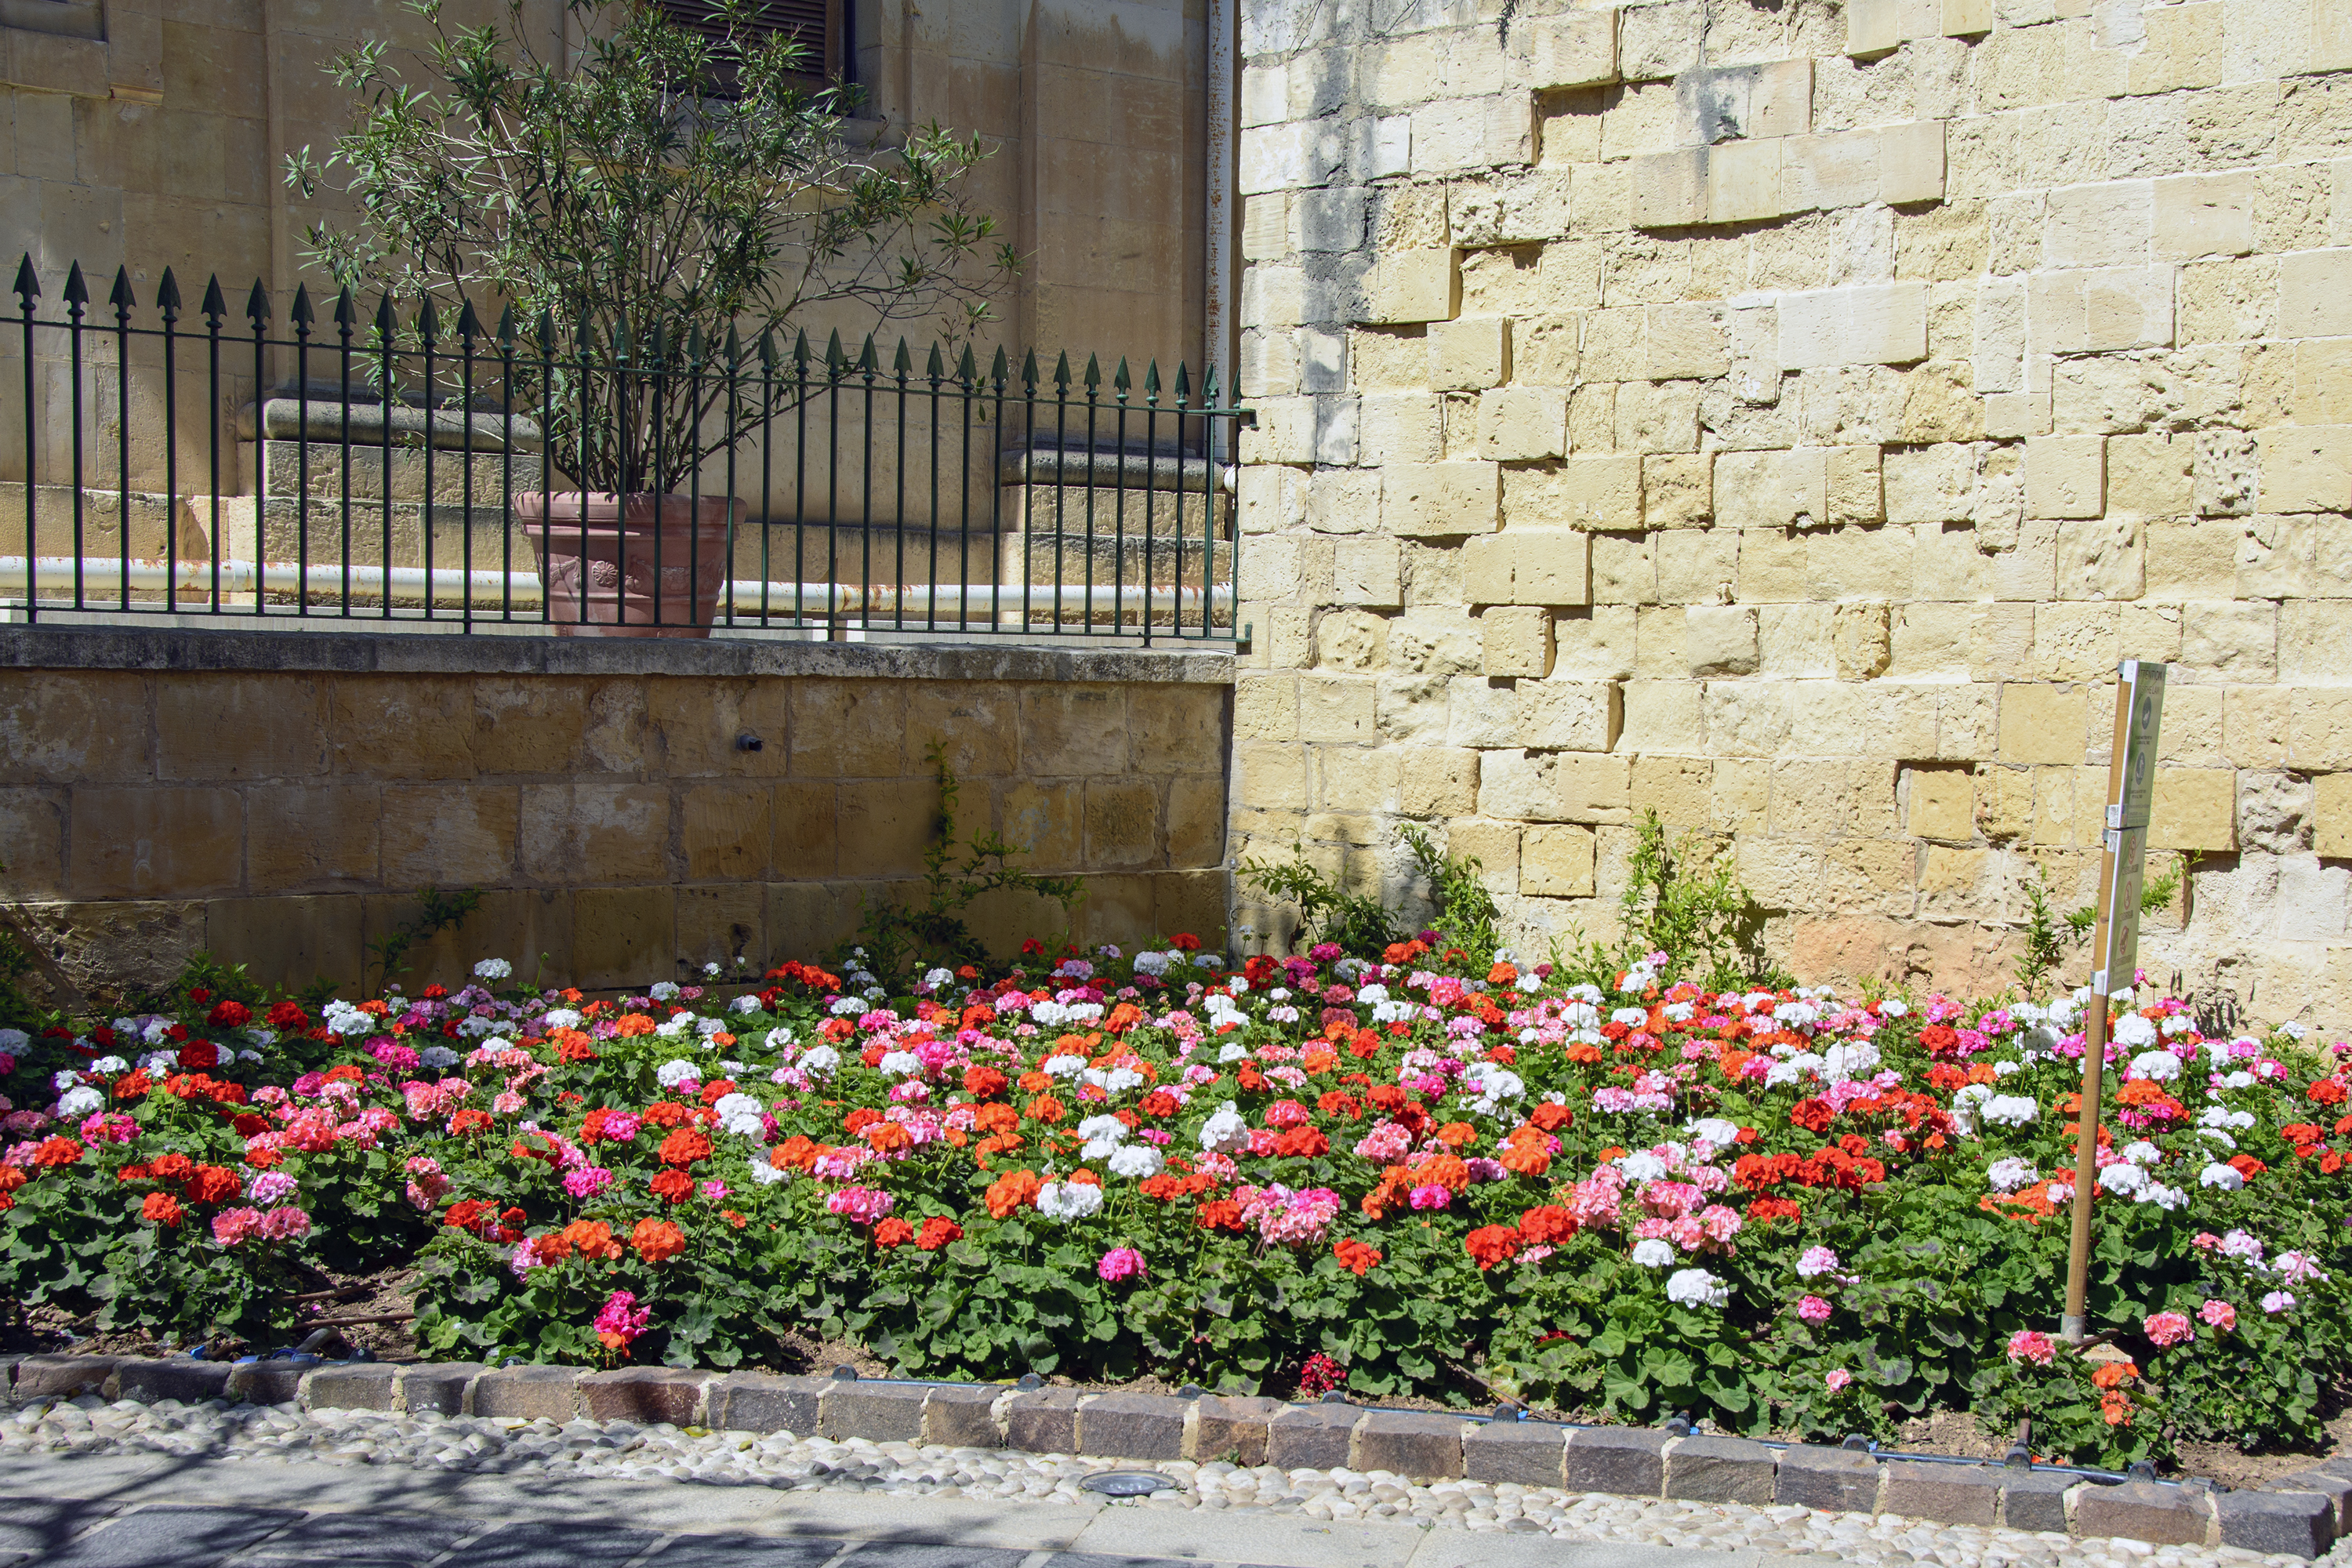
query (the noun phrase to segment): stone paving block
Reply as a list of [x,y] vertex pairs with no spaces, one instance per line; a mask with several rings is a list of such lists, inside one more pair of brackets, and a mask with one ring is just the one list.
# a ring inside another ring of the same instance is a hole
[[1771,1451],[1758,1443],[1736,1437],[1694,1436],[1683,1440],[1666,1453],[1665,1496],[1685,1500],[1762,1505],[1772,1502],[1775,1469]]
[[769,1433],[787,1431],[803,1437],[817,1436],[822,1395],[833,1380],[804,1376],[785,1376],[751,1373],[737,1373],[717,1379],[708,1390],[709,1425],[716,1429]]
[[2336,1535],[2336,1506],[2331,1499],[2319,1491],[2230,1491],[2214,1498],[2220,1527],[2221,1544],[2266,1553],[2285,1553],[2308,1559],[2326,1552]]
[[1003,1437],[993,1418],[993,1405],[1004,1391],[997,1385],[938,1386],[931,1390],[923,1408],[923,1442],[929,1444],[953,1447],[991,1447],[1003,1446]]
[[1403,1412],[1372,1412],[1357,1426],[1352,1437],[1349,1468],[1363,1473],[1381,1468],[1417,1481],[1458,1479],[1464,1475],[1465,1423],[1460,1417],[1438,1413]]
[[1283,1402],[1264,1396],[1205,1396],[1197,1401],[1190,1457],[1202,1463],[1225,1459],[1246,1468],[1265,1464],[1268,1425],[1287,1407]]
[[591,1373],[577,1379],[581,1414],[596,1421],[621,1419],[651,1424],[667,1423],[681,1426],[698,1424],[703,1414],[704,1394],[713,1378],[710,1373],[674,1368],[632,1367]]
[[301,1398],[306,1407],[316,1409],[339,1408],[390,1411],[394,1407],[398,1369],[382,1363],[353,1363],[321,1366],[312,1370],[303,1381]]
[[1076,1418],[1078,1395],[1075,1389],[1045,1388],[1017,1394],[1006,1407],[1006,1446],[1024,1452],[1074,1454],[1076,1447]]
[[2076,1478],[2047,1470],[2004,1469],[2001,1490],[2001,1522],[2009,1528],[2029,1531],[2063,1532],[2068,1530],[2066,1494],[2081,1483]]
[[1573,1431],[1567,1439],[1566,1484],[1569,1490],[1601,1492],[1637,1497],[1662,1497],[1664,1489],[1664,1452],[1671,1436],[1664,1430],[1598,1427]]
[[578,1371],[566,1367],[526,1365],[484,1371],[473,1383],[469,1413],[485,1417],[546,1418],[561,1424],[575,1418],[579,1412]]
[[131,1357],[119,1363],[115,1375],[120,1398],[151,1403],[169,1398],[190,1404],[226,1396],[232,1369],[229,1363],[175,1358],[152,1360]]
[[644,1568],[821,1568],[847,1543],[837,1540],[741,1536],[684,1535],[675,1538],[645,1562]]
[[21,1555],[56,1550],[119,1512],[118,1504],[86,1500],[0,1497],[0,1561],[13,1561]]
[[1947,1465],[1898,1460],[1889,1462],[1882,1505],[1885,1512],[1954,1524],[1991,1525],[1998,1521],[2002,1472],[1994,1467]]
[[395,1408],[414,1413],[436,1413],[446,1416],[467,1413],[471,1389],[486,1369],[478,1363],[453,1363],[403,1367],[398,1374]]
[[1875,1510],[1880,1477],[1878,1460],[1867,1452],[1800,1444],[1780,1453],[1773,1498],[1779,1503],[1834,1511],[1870,1513]]
[[2088,1487],[2075,1499],[2072,1531],[2080,1538],[2125,1536],[2156,1544],[2203,1544],[2207,1540],[2210,1520],[2205,1500],[2178,1488],[2151,1482],[2127,1482],[2116,1485]]
[[418,1515],[391,1515],[369,1512],[312,1514],[249,1550],[244,1561],[278,1564],[296,1563],[332,1563],[400,1565],[404,1568],[420,1568],[481,1527],[480,1521]]
[[121,1358],[58,1354],[27,1355],[17,1364],[15,1395],[19,1401],[40,1397],[70,1397],[82,1393],[97,1391],[113,1373]]
[[2315,1468],[2271,1479],[2264,1489],[2286,1492],[2315,1492],[2326,1497],[2334,1509],[2334,1531],[2338,1537],[2352,1532],[2352,1479]]
[[860,1436],[875,1442],[921,1440],[923,1404],[929,1393],[928,1386],[846,1379],[831,1382],[823,1395],[818,1434],[835,1440]]
[[1477,1426],[1463,1440],[1464,1473],[1467,1479],[1493,1483],[1508,1481],[1528,1487],[1564,1487],[1567,1429],[1548,1423],[1496,1420]]
[[226,1386],[226,1396],[233,1401],[272,1405],[297,1402],[307,1368],[281,1360],[233,1364]]
[[0,1393],[12,1390],[16,1367],[25,1358],[24,1354],[13,1352],[0,1356]]
[[42,1560],[42,1568],[153,1568],[162,1563],[173,1568],[205,1568],[303,1518],[300,1511],[199,1506],[154,1505],[126,1513]]
[[1020,1568],[1030,1553],[1017,1549],[979,1548],[961,1543],[949,1544],[907,1542],[870,1542],[864,1544],[845,1562],[856,1563],[860,1568]]
[[467,1547],[463,1559],[467,1568],[619,1568],[659,1540],[661,1532],[614,1527],[606,1523],[508,1523]]
[[1289,1406],[1269,1425],[1265,1463],[1286,1469],[1303,1468],[1327,1468],[1349,1465],[1352,1430],[1365,1413],[1350,1405],[1316,1405]]
[[1154,1460],[1180,1459],[1182,1456],[1189,1402],[1171,1397],[1129,1393],[1111,1393],[1088,1401],[1079,1407],[1075,1426],[1079,1455]]

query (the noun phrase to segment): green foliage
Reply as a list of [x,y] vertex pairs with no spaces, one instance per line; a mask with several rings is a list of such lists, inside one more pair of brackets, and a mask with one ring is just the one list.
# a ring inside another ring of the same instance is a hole
[[1351,893],[1321,874],[1307,858],[1302,847],[1295,846],[1289,861],[1243,860],[1237,869],[1242,881],[1268,898],[1289,903],[1299,909],[1307,934],[1317,941],[1336,942],[1354,952],[1377,952],[1402,933],[1398,921],[1375,895]]
[[[981,139],[920,126],[897,146],[855,147],[844,137],[857,89],[820,81],[794,35],[764,29],[754,0],[718,0],[712,34],[680,26],[660,6],[614,0],[566,0],[562,50],[544,58],[536,48],[547,21],[509,0],[502,23],[453,26],[437,0],[410,0],[429,35],[418,60],[401,61],[378,39],[335,57],[329,72],[355,105],[352,124],[321,161],[307,146],[286,160],[285,180],[307,199],[333,184],[360,216],[354,228],[323,216],[308,228],[307,259],[353,289],[384,278],[397,297],[436,302],[447,333],[471,294],[512,305],[525,333],[552,340],[525,344],[504,379],[508,404],[549,417],[548,443],[583,490],[683,489],[705,459],[814,391],[760,371],[767,353],[791,353],[790,330],[812,317],[891,321],[950,315],[950,336],[964,339],[988,317],[987,292],[1017,268],[1017,257],[964,196],[965,179],[989,154]],[[837,369],[820,360],[811,374],[821,386]],[[718,373],[753,358],[740,380]]]
[[1399,835],[1428,884],[1435,909],[1431,926],[1440,934],[1440,947],[1462,948],[1474,970],[1490,966],[1502,944],[1498,930],[1499,911],[1481,877],[1482,865],[1475,857],[1458,857],[1439,850],[1424,828],[1407,825]]
[[1619,904],[1620,940],[1613,949],[1591,941],[1564,953],[1564,966],[1578,978],[1610,989],[1616,976],[1657,952],[1666,954],[1659,973],[1690,976],[1711,990],[1741,990],[1759,985],[1769,988],[1793,984],[1788,975],[1767,959],[1763,946],[1763,912],[1738,878],[1726,847],[1694,832],[1673,837],[1653,807],[1644,811]]
[[2038,995],[2063,962],[2071,935],[2070,923],[2063,925],[2050,906],[2039,868],[2023,887],[2030,911],[2022,935],[2023,945],[2019,963],[2019,980],[2029,995]]
[[863,947],[865,964],[878,976],[897,977],[919,963],[941,962],[952,966],[984,963],[990,954],[987,942],[969,927],[964,913],[981,896],[996,891],[1024,892],[1052,900],[1061,906],[1066,927],[1085,889],[1080,878],[1040,875],[1013,864],[1032,850],[1008,843],[997,832],[977,833],[959,846],[956,814],[961,784],[946,759],[944,743],[935,740],[925,750],[939,780],[940,804],[929,844],[925,852],[922,899],[918,904],[867,900],[856,936],[840,948]]
[[406,971],[403,961],[412,947],[446,931],[454,931],[478,908],[483,894],[477,888],[450,892],[433,886],[418,890],[419,912],[383,937],[367,944],[367,950],[374,957],[378,985]]

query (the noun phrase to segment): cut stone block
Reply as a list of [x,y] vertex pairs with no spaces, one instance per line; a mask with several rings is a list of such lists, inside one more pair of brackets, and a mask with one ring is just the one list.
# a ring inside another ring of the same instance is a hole
[[1076,1453],[1090,1456],[1156,1460],[1181,1458],[1188,1402],[1171,1397],[1116,1392],[1091,1400],[1079,1408],[1076,1419]]
[[695,1425],[702,1415],[705,1391],[713,1379],[709,1373],[672,1368],[632,1367],[593,1373],[579,1378],[578,1390],[582,1415],[598,1421],[619,1419],[649,1424]]
[[921,1440],[923,1405],[929,1390],[926,1386],[842,1380],[830,1383],[823,1396],[818,1433],[835,1441],[861,1436],[874,1442]]
[[1569,1490],[1603,1492],[1639,1497],[1659,1497],[1664,1494],[1666,1448],[1671,1436],[1661,1430],[1623,1428],[1591,1428],[1571,1432],[1567,1442],[1565,1466],[1566,1487]]
[[379,1363],[356,1363],[315,1368],[304,1382],[301,1399],[307,1407],[379,1410],[389,1411],[395,1407],[397,1368]]
[[928,1444],[958,1447],[993,1447],[1003,1445],[1003,1437],[992,1416],[993,1405],[1003,1390],[992,1385],[945,1386],[932,1388],[923,1412],[923,1441]]
[[1281,1401],[1261,1396],[1206,1396],[1198,1401],[1194,1420],[1191,1458],[1203,1463],[1223,1459],[1248,1468],[1265,1464],[1269,1424],[1287,1408]]
[[2264,1553],[2285,1553],[2308,1559],[2326,1552],[2336,1535],[2336,1509],[2333,1500],[2321,1491],[2233,1491],[2220,1494],[2214,1499],[2220,1523],[2221,1544]]
[[468,1413],[471,1388],[486,1369],[478,1363],[456,1363],[403,1367],[398,1374],[394,1408],[410,1412],[453,1415]]
[[2284,1492],[2314,1492],[2327,1497],[2335,1510],[2334,1532],[2339,1536],[2348,1533],[2347,1526],[2352,1526],[2352,1479],[2315,1468],[2274,1478],[2267,1484],[2268,1489]]
[[121,1361],[116,1371],[119,1398],[144,1402],[173,1399],[190,1404],[226,1396],[232,1369],[229,1363],[181,1359],[146,1360],[133,1358]]
[[1351,1433],[1365,1413],[1346,1405],[1293,1405],[1270,1423],[1265,1462],[1278,1468],[1328,1468],[1349,1465]]
[[42,1397],[68,1397],[99,1391],[114,1373],[121,1358],[61,1354],[27,1355],[17,1364],[15,1395],[20,1401]]
[[1775,1480],[1774,1501],[1832,1511],[1868,1513],[1875,1510],[1879,1482],[1879,1464],[1868,1452],[1813,1446],[1795,1446],[1784,1450],[1780,1457]]
[[497,1369],[484,1373],[474,1382],[470,1413],[479,1416],[529,1419],[545,1418],[561,1424],[574,1419],[578,1413],[578,1372],[573,1368],[530,1365]]
[[1693,1436],[1675,1445],[1667,1454],[1665,1496],[1686,1500],[1763,1505],[1772,1502],[1775,1469],[1771,1451],[1748,1439],[1715,1436]]
[[2150,1482],[2127,1482],[2116,1485],[2087,1487],[2074,1503],[2073,1527],[2077,1537],[2126,1537],[2158,1544],[2202,1544],[2207,1541],[2210,1521],[2206,1500],[2179,1488]]
[[233,1401],[272,1405],[297,1402],[306,1369],[281,1359],[233,1364],[226,1387],[226,1396]]
[[1006,1408],[1006,1446],[1027,1452],[1073,1454],[1076,1452],[1076,1417],[1078,1394],[1073,1389],[1040,1389],[1017,1395]]
[[1897,1460],[1889,1463],[1882,1505],[1885,1512],[1948,1523],[1989,1526],[1998,1522],[2002,1471],[1991,1467],[1971,1467]]
[[1507,1481],[1528,1487],[1563,1487],[1566,1483],[1566,1429],[1547,1423],[1497,1420],[1475,1427],[1463,1441],[1464,1474],[1467,1479],[1495,1483]]
[[1360,1473],[1384,1469],[1417,1481],[1461,1478],[1464,1474],[1464,1423],[1459,1417],[1434,1413],[1402,1412],[1374,1412],[1365,1416],[1353,1432],[1349,1467]]
[[817,1435],[822,1397],[832,1381],[814,1377],[738,1373],[716,1380],[708,1391],[709,1424],[716,1429],[768,1433],[787,1431],[803,1437]]
[[2011,1529],[2063,1533],[2068,1528],[2065,1495],[2080,1483],[2073,1477],[2046,1471],[2015,1469],[2003,1471],[2001,1522]]

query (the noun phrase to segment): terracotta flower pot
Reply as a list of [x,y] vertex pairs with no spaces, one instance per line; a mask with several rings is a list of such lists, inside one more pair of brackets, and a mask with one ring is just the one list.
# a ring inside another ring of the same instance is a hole
[[524,492],[514,497],[514,508],[537,554],[552,629],[560,636],[661,637],[708,637],[729,572],[729,517],[741,503],[726,498],[642,493]]

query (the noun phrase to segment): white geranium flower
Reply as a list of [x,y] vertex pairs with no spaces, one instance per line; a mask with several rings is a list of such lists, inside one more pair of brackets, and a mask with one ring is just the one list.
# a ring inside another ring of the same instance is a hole
[[1674,1263],[1678,1258],[1677,1250],[1670,1242],[1655,1237],[1636,1241],[1631,1252],[1631,1260],[1637,1265],[1645,1268],[1662,1268]]
[[1041,1069],[1050,1076],[1057,1078],[1071,1078],[1083,1071],[1087,1067],[1087,1060],[1084,1056],[1071,1055],[1056,1055],[1044,1061]]
[[1158,1174],[1162,1167],[1163,1158],[1160,1151],[1150,1144],[1138,1143],[1119,1145],[1110,1152],[1107,1166],[1114,1175],[1137,1180],[1143,1180]]
[[2180,1070],[2180,1059],[2168,1050],[2152,1049],[2141,1053],[2131,1059],[2128,1071],[2129,1076],[2160,1081],[2168,1081],[2179,1077]]
[[1667,1279],[1666,1291],[1669,1300],[1680,1305],[1719,1307],[1727,1304],[1729,1292],[1722,1281],[1705,1268],[1685,1268],[1675,1272]]
[[1038,1210],[1048,1217],[1066,1221],[1083,1218],[1100,1211],[1103,1202],[1102,1190],[1097,1186],[1082,1184],[1054,1182],[1041,1187],[1036,1200]]
[[2133,1197],[2139,1195],[2149,1184],[2149,1177],[2142,1167],[2127,1161],[2121,1161],[2101,1169],[2097,1180],[2101,1187],[2116,1195]]
[[895,1050],[885,1053],[877,1064],[878,1069],[887,1074],[904,1078],[919,1077],[923,1070],[922,1059],[912,1051]]
[[1249,1128],[1233,1100],[1227,1100],[1202,1124],[1199,1136],[1203,1150],[1229,1154],[1237,1153],[1248,1148]]
[[2200,1185],[2225,1191],[2234,1191],[2243,1187],[2244,1178],[2236,1168],[2224,1163],[2216,1162],[2208,1164],[2200,1173]]
[[755,1097],[736,1091],[721,1097],[713,1107],[725,1131],[742,1136],[759,1138],[764,1135],[763,1108]]
[[1995,1191],[2006,1194],[2016,1192],[2040,1179],[2032,1163],[2022,1158],[2010,1157],[1990,1163],[1986,1172],[1989,1182]]
[[1648,1151],[1635,1151],[1622,1157],[1618,1163],[1628,1182],[1644,1183],[1663,1178],[1669,1173],[1665,1160]]
[[650,999],[656,1001],[669,1001],[677,996],[681,988],[675,983],[665,981],[655,984],[649,987],[647,994]]
[[103,1110],[107,1102],[106,1096],[98,1089],[86,1086],[77,1086],[65,1092],[58,1100],[57,1113],[60,1120],[83,1118]]
[[698,1064],[680,1058],[674,1058],[662,1064],[656,1070],[657,1080],[664,1089],[674,1089],[684,1082],[699,1080],[701,1074]]
[[501,958],[489,958],[478,962],[473,968],[474,977],[486,980],[502,980],[511,977],[512,970],[510,963]]
[[832,1073],[838,1068],[840,1060],[838,1052],[830,1045],[820,1044],[812,1047],[799,1058],[798,1067],[808,1074],[821,1076]]
[[460,1059],[458,1053],[446,1046],[432,1045],[419,1049],[420,1065],[436,1069],[441,1069],[455,1066]]
[[2153,1022],[2135,1012],[2119,1015],[2114,1021],[2111,1033],[2112,1041],[2120,1047],[2136,1050],[2155,1044],[2158,1037]]
[[1738,1123],[1720,1118],[1699,1118],[1687,1122],[1685,1130],[1720,1150],[1728,1147],[1737,1142],[1739,1129]]
[[1989,1124],[2021,1128],[2032,1122],[2039,1114],[2037,1102],[2030,1096],[1995,1095],[1985,1100],[1980,1112],[1982,1120]]

